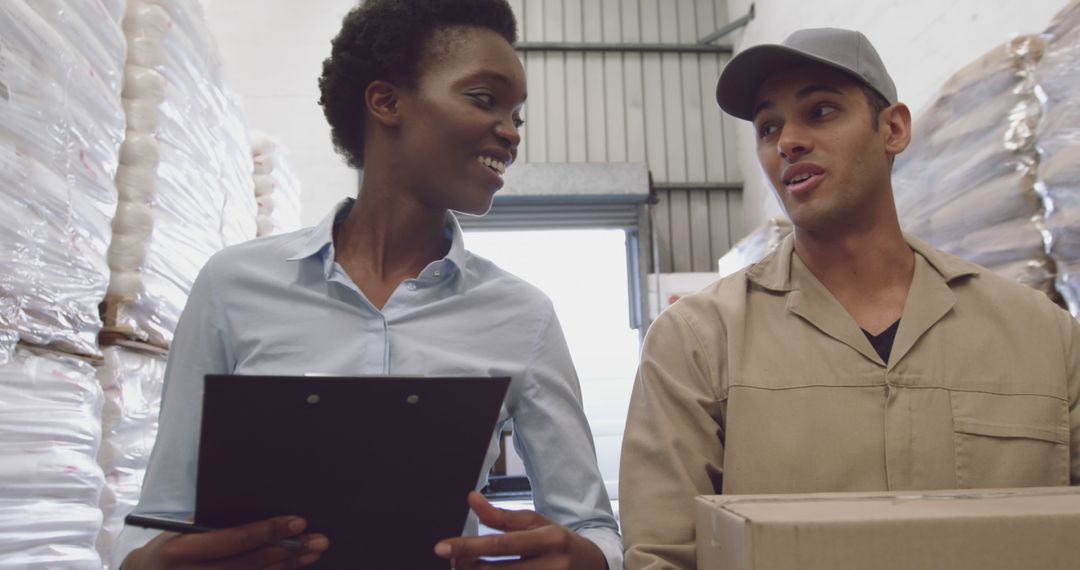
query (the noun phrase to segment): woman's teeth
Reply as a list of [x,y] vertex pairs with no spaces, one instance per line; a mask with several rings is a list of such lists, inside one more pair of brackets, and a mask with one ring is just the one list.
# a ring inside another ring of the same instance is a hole
[[501,175],[505,173],[506,165],[502,161],[488,156],[478,156],[477,159],[481,164],[494,170]]

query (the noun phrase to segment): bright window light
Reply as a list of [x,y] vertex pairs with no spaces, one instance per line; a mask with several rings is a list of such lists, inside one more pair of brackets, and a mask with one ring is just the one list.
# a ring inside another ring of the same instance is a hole
[[468,231],[465,240],[467,249],[492,261],[507,271],[535,285],[550,297],[562,326],[581,382],[585,411],[592,429],[600,468],[611,498],[617,499],[619,459],[627,409],[639,356],[639,334],[629,326],[626,255],[626,233],[621,230],[553,230],[549,231]]

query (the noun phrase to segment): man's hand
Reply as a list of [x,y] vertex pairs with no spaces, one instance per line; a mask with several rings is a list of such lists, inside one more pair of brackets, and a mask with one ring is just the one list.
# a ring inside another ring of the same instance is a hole
[[[455,570],[487,570],[491,569],[522,570],[604,570],[608,567],[602,552],[595,544],[563,526],[557,524],[533,511],[513,511],[496,508],[477,492],[471,492],[468,498],[468,504],[486,526],[506,532],[502,534],[473,537],[457,537],[441,541],[435,547],[435,553],[443,558],[452,560]],[[478,559],[482,557],[520,556],[520,560],[487,561]]]
[[[330,545],[326,536],[315,534],[301,534],[307,526],[305,520],[294,516],[282,516],[231,528],[202,533],[185,534],[163,533],[143,547],[132,552],[123,563],[124,570],[199,568],[227,569],[232,568],[286,570],[313,564]],[[300,542],[303,546],[296,548],[274,545],[274,541],[287,538]]]

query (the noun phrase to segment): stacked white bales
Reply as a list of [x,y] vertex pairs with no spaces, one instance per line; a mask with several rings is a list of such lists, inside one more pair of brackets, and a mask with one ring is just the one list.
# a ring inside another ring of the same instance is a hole
[[908,149],[898,157],[893,178],[897,205],[903,228],[935,246],[1056,297],[1053,285],[1054,267],[1045,253],[1041,225],[1044,204],[1036,189],[1039,156],[1035,146],[1035,132],[1042,110],[1036,90],[1033,72],[1043,54],[1044,42],[1037,34],[1018,37],[993,50],[952,76],[934,101],[914,123],[912,141]]
[[119,25],[97,0],[67,5],[53,0],[0,2],[0,204],[5,220],[0,232],[0,312],[0,327],[19,332],[23,342],[87,356],[98,356],[97,337],[101,324],[98,308],[109,279],[105,255],[110,238],[110,222],[116,207],[115,173],[125,121],[120,103],[120,73],[125,47]]
[[0,424],[0,487],[0,496],[0,566],[7,568],[54,568],[99,570],[103,565],[94,544],[103,518],[98,503],[104,481],[102,471],[96,463],[101,437],[100,415],[103,399],[93,366],[84,359],[59,353],[39,353],[37,349],[17,345],[17,335],[9,331],[0,331]]
[[219,52],[208,30],[202,8],[196,0],[130,0],[124,22],[129,48],[123,101],[128,121],[117,180],[120,201],[113,227],[115,236],[108,255],[112,273],[106,307],[107,331],[166,349],[197,272],[212,254],[227,245],[255,238],[255,204],[246,129],[237,102],[223,85]]
[[250,135],[254,173],[254,193],[258,207],[257,216],[257,235],[260,236],[290,232],[299,229],[301,225],[300,183],[289,166],[287,151],[278,140],[260,131],[252,131]]
[[1046,52],[1035,72],[1036,81],[1045,97],[1043,118],[1038,128],[1037,145],[1041,155],[1039,167],[1039,187],[1047,202],[1046,232],[1048,252],[1056,263],[1058,272],[1056,284],[1073,315],[1080,316],[1080,94],[1080,2],[1073,2],[1056,16],[1044,35],[1046,42]]
[[98,311],[109,279],[105,253],[110,239],[110,222],[117,205],[114,182],[125,121],[120,99],[122,69],[126,50],[115,1],[7,0],[0,2],[0,203],[5,219],[0,231],[0,353],[0,497],[0,567],[98,569],[102,563],[94,545],[103,516],[98,506],[104,474],[95,461],[101,441],[102,392],[89,362],[100,358],[97,337],[102,325]]
[[139,497],[149,458],[157,433],[165,364],[165,355],[114,346],[104,349],[104,364],[97,369],[97,375],[104,392],[104,405],[101,413],[102,439],[98,460],[104,472],[105,484],[101,497],[101,509],[104,519],[96,544],[106,566],[112,558],[111,551],[116,538],[122,529],[124,517],[134,509]]

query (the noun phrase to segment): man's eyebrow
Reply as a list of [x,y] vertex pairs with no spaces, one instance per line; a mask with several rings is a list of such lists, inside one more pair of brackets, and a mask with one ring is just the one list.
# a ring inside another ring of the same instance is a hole
[[758,114],[763,111],[772,108],[776,106],[772,101],[768,100],[764,100],[757,105],[754,109],[751,118],[751,122],[755,121]]
[[[844,95],[840,90],[832,86],[824,84],[811,84],[799,89],[796,93],[796,99],[801,100],[814,94],[820,92],[825,92],[840,95]],[[763,111],[775,107],[775,103],[769,100],[764,100],[755,107],[752,114],[752,121],[756,120],[756,116]]]
[[844,94],[838,89],[832,86],[824,84],[811,84],[800,89],[796,94],[796,99],[803,99],[817,92],[826,92],[838,95]]

